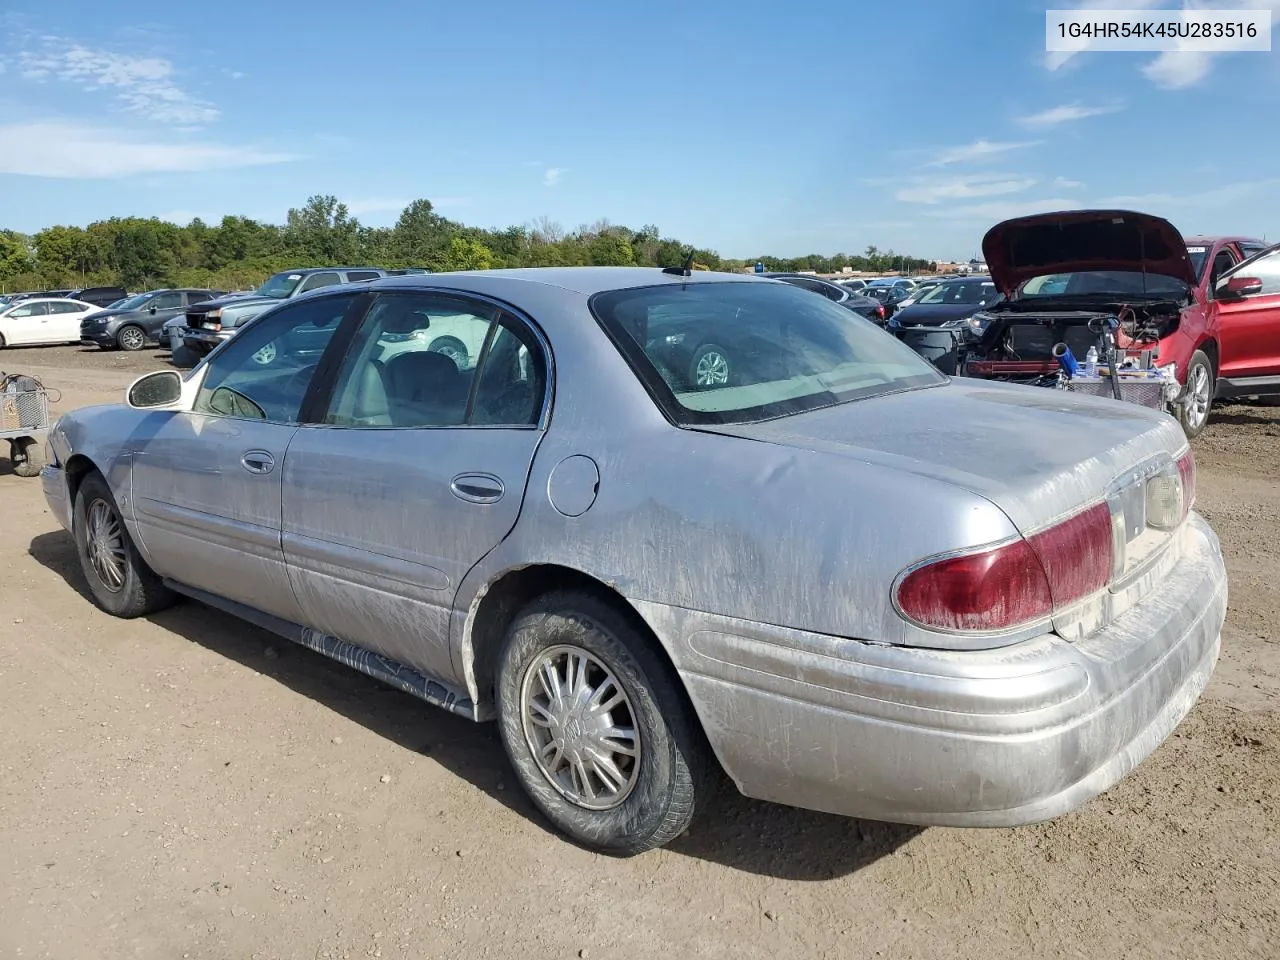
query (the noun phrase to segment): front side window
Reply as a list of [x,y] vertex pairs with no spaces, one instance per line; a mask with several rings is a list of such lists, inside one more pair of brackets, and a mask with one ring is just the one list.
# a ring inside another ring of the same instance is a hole
[[750,422],[946,382],[946,378],[912,350],[860,317],[824,298],[813,297],[788,285],[746,281],[673,284],[606,292],[591,298],[590,308],[664,412],[679,425]]
[[48,311],[48,303],[33,303],[17,307],[8,315],[12,318],[23,318],[47,315]]
[[1257,294],[1262,296],[1280,294],[1280,250],[1259,258],[1245,265],[1233,272],[1232,276],[1256,278],[1262,281],[1262,290]]
[[380,295],[364,320],[344,360],[325,422],[337,426],[389,427],[532,426],[539,422],[545,391],[546,364],[536,338],[522,323],[492,305],[453,295],[426,293]]
[[296,423],[315,368],[354,299],[354,295],[324,297],[279,308],[248,325],[208,361],[205,375],[193,408],[195,412],[284,423]]
[[299,292],[305,292],[327,286],[341,284],[341,277],[335,272],[327,272],[310,275],[303,283]]
[[157,294],[153,297],[149,306],[158,310],[177,308],[183,306],[183,295],[177,291],[171,291]]

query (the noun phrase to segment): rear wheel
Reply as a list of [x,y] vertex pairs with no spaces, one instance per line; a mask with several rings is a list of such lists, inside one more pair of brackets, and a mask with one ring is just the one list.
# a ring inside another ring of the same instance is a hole
[[671,667],[615,607],[586,592],[566,591],[547,595],[527,607],[510,626],[497,668],[499,726],[504,746],[522,787],[553,824],[582,845],[611,854],[633,855],[668,843],[687,828],[708,785],[709,752],[697,721]]
[[441,336],[432,340],[428,347],[429,351],[443,354],[451,358],[459,370],[466,370],[469,358],[468,351],[465,344],[457,338],[452,336]]
[[146,345],[147,339],[145,332],[138,326],[130,324],[122,327],[116,334],[116,345],[123,350],[133,352],[141,349]]
[[77,493],[73,517],[73,527],[79,560],[94,602],[105,611],[120,618],[134,618],[152,613],[171,605],[176,598],[140,556],[125,526],[108,485],[100,473],[94,471],[85,477]]
[[1203,431],[1207,423],[1214,396],[1215,377],[1212,365],[1204,352],[1196,351],[1192,356],[1188,364],[1182,398],[1182,402],[1178,407],[1178,418],[1187,437],[1192,440]]

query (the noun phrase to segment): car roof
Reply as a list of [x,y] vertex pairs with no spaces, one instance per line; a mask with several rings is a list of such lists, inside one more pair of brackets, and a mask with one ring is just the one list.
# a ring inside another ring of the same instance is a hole
[[14,306],[31,304],[45,302],[63,302],[82,303],[82,301],[69,297],[29,297],[12,304]]
[[385,290],[443,287],[479,291],[497,281],[503,284],[526,284],[557,288],[586,296],[613,290],[653,286],[666,283],[677,284],[716,282],[766,282],[772,279],[744,274],[692,270],[688,276],[666,273],[659,267],[591,267],[543,267],[474,271],[444,272],[421,275],[384,277],[367,283],[372,289]]
[[1227,243],[1243,243],[1267,245],[1265,241],[1256,238],[1235,236],[1207,236],[1197,235],[1183,238],[1187,246],[1210,246]]
[[358,271],[375,271],[381,274],[387,273],[385,268],[366,266],[350,266],[337,265],[331,266],[289,269],[275,271],[272,275],[289,274],[297,274],[306,275],[323,272],[360,270]]

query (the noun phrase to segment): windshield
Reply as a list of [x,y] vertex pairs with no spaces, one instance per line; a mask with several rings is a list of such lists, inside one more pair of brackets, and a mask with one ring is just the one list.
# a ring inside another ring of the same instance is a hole
[[1182,281],[1164,275],[1131,271],[1085,271],[1035,277],[1025,283],[1019,292],[1022,298],[1061,296],[1100,296],[1127,298],[1186,298],[1189,289]]
[[1193,271],[1198,280],[1202,277],[1205,264],[1207,261],[1209,251],[1208,247],[1202,246],[1190,246],[1187,248]]
[[301,274],[294,272],[286,272],[272,276],[257,289],[256,294],[260,296],[281,299],[288,299],[303,278]]
[[591,299],[590,307],[663,411],[680,426],[751,422],[902,390],[944,383],[946,379],[912,350],[853,312],[791,285],[745,281],[674,284],[601,293]]
[[922,305],[935,304],[983,304],[996,297],[994,282],[960,282],[937,285],[922,296],[917,302]]
[[114,309],[127,310],[135,310],[146,304],[152,298],[152,294],[141,294],[128,298],[113,305]]

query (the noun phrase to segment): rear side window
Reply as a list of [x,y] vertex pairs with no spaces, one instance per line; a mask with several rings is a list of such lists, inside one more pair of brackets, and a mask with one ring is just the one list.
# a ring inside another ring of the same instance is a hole
[[347,271],[347,278],[349,282],[355,282],[371,280],[380,278],[380,274],[374,271]]
[[304,292],[330,285],[336,285],[341,283],[341,277],[335,272],[327,272],[314,274],[306,278],[301,285],[299,292]]

